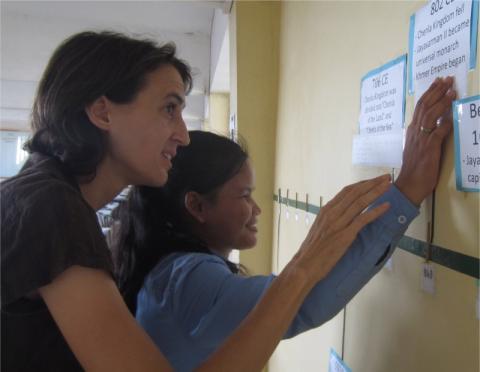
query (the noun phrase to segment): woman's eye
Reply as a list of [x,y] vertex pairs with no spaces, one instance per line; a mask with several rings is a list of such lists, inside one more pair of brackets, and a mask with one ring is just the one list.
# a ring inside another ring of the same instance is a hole
[[170,104],[166,106],[166,112],[169,114],[173,114],[175,110],[176,106],[175,104]]

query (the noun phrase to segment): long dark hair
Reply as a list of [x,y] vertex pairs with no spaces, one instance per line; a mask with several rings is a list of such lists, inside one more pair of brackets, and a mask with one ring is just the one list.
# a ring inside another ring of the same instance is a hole
[[104,94],[109,100],[118,103],[127,103],[132,101],[145,83],[147,74],[152,72],[162,65],[171,65],[177,69],[184,83],[187,93],[191,90],[192,80],[189,66],[175,56],[176,49],[174,44],[157,45],[153,40],[134,39],[118,33],[105,32],[83,32],[66,39],[54,52],[39,84],[33,106],[32,121],[33,137],[25,144],[25,149],[31,153],[37,152],[57,158],[71,175],[94,177],[96,168],[104,156],[106,149],[104,136],[101,130],[91,123],[85,111],[86,107]]
[[[135,314],[136,306],[136,298],[146,276],[161,259],[174,252],[196,252],[211,253],[206,245],[192,233],[191,217],[185,206],[184,200],[187,192],[194,191],[214,201],[217,193],[221,186],[238,173],[248,157],[245,148],[227,138],[209,132],[190,131],[190,146],[178,148],[177,156],[172,161],[172,167],[166,185],[160,188],[141,186],[132,187],[126,203],[122,207],[117,238],[113,248],[116,265],[119,288],[130,310]],[[238,269],[233,263],[226,261],[231,270],[236,273]]]

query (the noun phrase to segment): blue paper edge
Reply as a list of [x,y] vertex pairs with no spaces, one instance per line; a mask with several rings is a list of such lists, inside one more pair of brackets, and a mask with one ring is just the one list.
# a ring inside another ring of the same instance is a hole
[[454,133],[455,155],[455,162],[456,180],[456,184],[457,190],[467,192],[480,192],[480,189],[474,189],[470,188],[462,187],[462,179],[460,159],[460,149],[458,121],[458,112],[457,108],[461,105],[465,104],[472,101],[478,100],[480,99],[480,95],[476,95],[457,100],[452,103],[452,107],[454,123]]
[[[406,99],[405,94],[406,86],[406,82],[407,76],[406,78],[407,60],[407,54],[404,54],[368,72],[362,77],[360,87],[360,112],[362,107],[361,96],[361,91],[364,80],[385,70],[393,66],[402,62],[404,63],[403,82],[403,94],[402,98],[403,102],[402,111],[402,128],[405,128],[405,121]],[[360,133],[360,123],[358,120],[358,133]]]
[[[333,348],[330,348],[330,353],[334,355],[335,357],[342,365],[348,372],[351,372],[351,368],[347,366],[343,360],[341,358],[335,351]],[[329,370],[330,372],[330,367]]]
[[457,112],[459,104],[457,100],[452,103],[453,118],[454,124],[454,133],[455,155],[456,186],[457,190],[463,191],[462,184],[462,178],[460,160],[460,143],[459,139],[458,116],[458,112]]
[[406,54],[404,54],[400,56],[376,68],[368,72],[362,77],[361,82],[363,83],[364,80],[385,70],[405,60]]
[[415,18],[415,14],[413,14],[410,18],[409,40],[408,64],[409,65],[408,69],[409,85],[409,95],[413,95],[414,94],[413,83],[413,46],[414,38]]
[[477,53],[478,24],[479,12],[479,0],[473,0],[472,5],[471,23],[470,46],[470,69],[476,69]]

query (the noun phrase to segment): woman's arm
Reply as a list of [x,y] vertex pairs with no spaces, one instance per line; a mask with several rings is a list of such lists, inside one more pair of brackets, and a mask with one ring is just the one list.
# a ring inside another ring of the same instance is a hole
[[171,371],[170,365],[144,331],[137,323],[125,304],[114,282],[108,274],[101,270],[77,266],[74,266],[66,270],[51,283],[39,289],[39,293],[43,298],[51,314],[73,352],[83,368],[88,371]]

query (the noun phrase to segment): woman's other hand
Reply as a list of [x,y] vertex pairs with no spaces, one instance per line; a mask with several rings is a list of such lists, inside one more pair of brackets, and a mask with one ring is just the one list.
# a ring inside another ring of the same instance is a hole
[[442,145],[452,128],[452,101],[456,98],[456,93],[452,86],[454,81],[451,76],[444,79],[439,78],[433,82],[417,103],[412,122],[408,127],[401,171],[395,184],[402,193],[413,203],[418,206],[433,190],[438,182],[442,149]]

